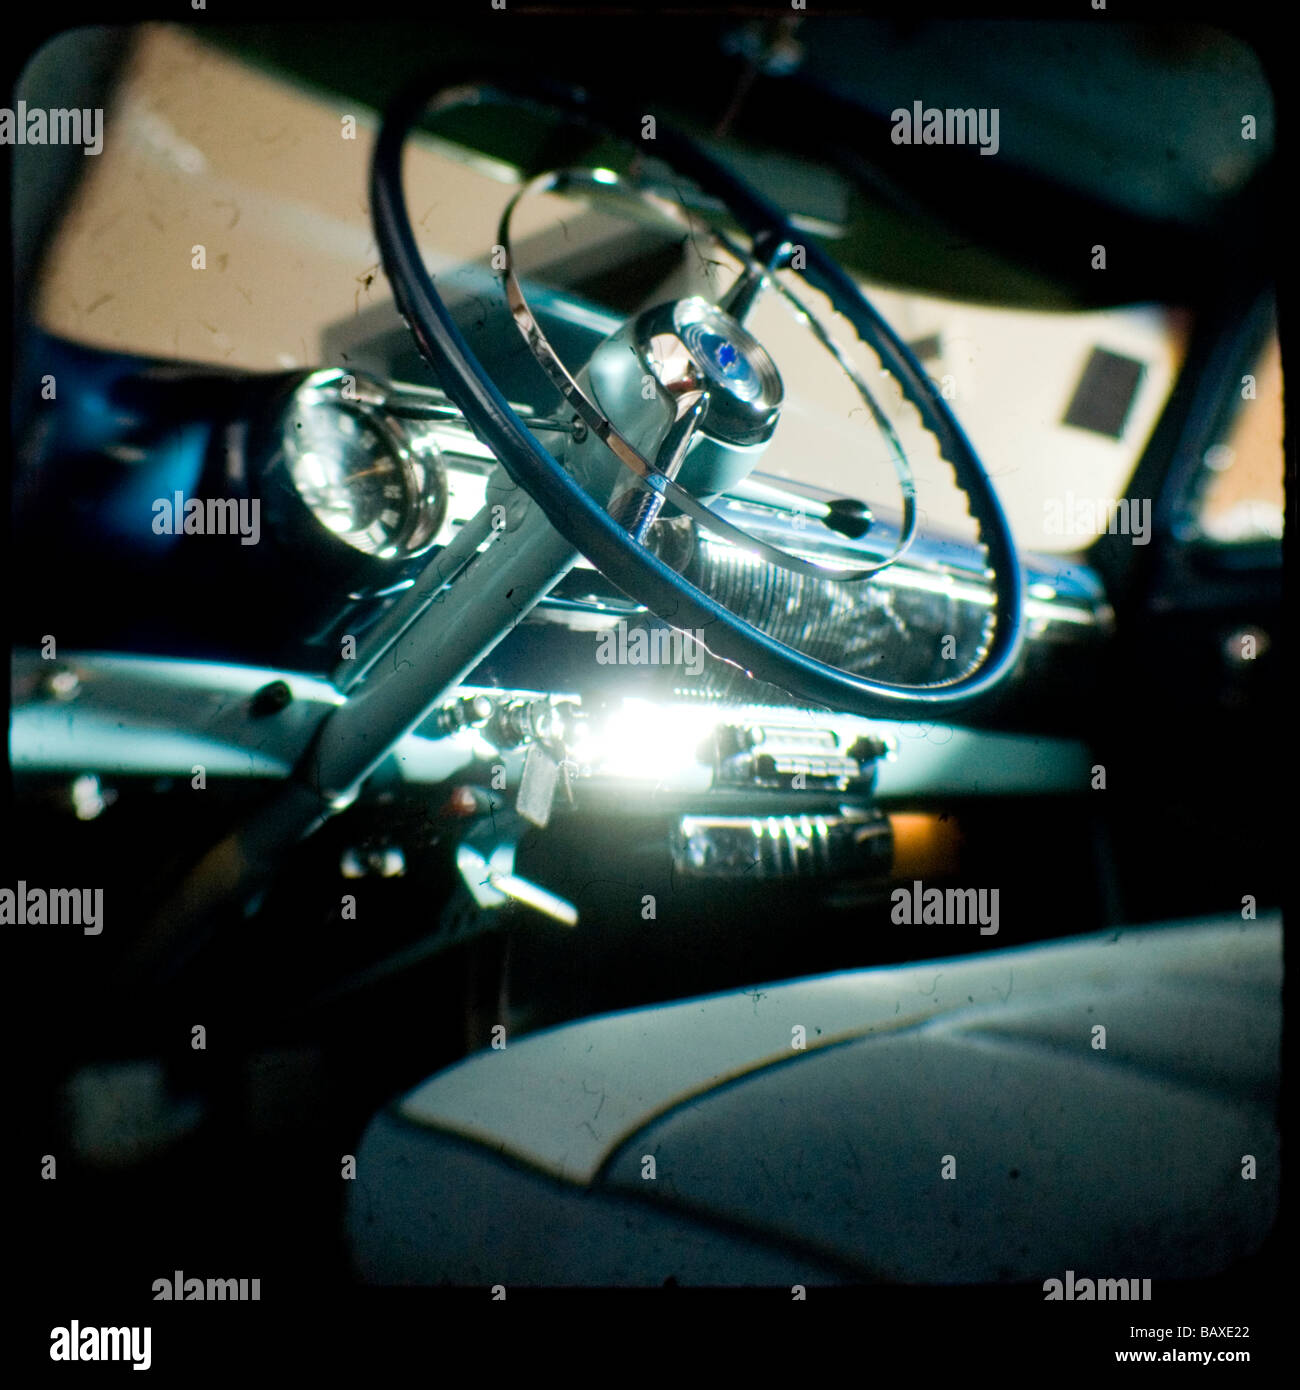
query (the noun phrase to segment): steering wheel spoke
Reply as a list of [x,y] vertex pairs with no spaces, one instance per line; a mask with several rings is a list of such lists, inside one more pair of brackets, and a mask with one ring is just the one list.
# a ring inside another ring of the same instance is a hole
[[743,326],[764,291],[768,289],[772,272],[785,267],[790,261],[793,249],[788,239],[778,232],[768,232],[757,235],[751,252],[747,255],[728,244],[728,249],[742,259],[742,269],[724,295],[718,302],[718,307]]

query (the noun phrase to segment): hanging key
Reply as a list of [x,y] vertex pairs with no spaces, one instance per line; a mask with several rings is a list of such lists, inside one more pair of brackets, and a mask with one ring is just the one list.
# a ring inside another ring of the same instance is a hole
[[554,757],[549,749],[539,741],[529,746],[525,759],[516,805],[518,814],[539,828],[545,828],[549,821],[560,776],[561,762]]

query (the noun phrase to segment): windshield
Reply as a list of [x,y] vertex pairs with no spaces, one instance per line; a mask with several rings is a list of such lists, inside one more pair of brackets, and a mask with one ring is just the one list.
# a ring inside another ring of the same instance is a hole
[[[367,169],[378,116],[358,103],[286,83],[188,32],[148,25],[138,31],[117,94],[116,138],[90,164],[46,261],[35,312],[42,328],[92,345],[135,353],[259,369],[344,365],[399,322],[380,269],[367,209]],[[1189,317],[1171,305],[1138,304],[1100,309],[1028,308],[922,293],[859,275],[874,306],[896,327],[955,411],[993,478],[1021,548],[1065,553],[1087,548],[1091,515],[1105,530],[1105,504],[1121,498],[1182,361]],[[848,383],[797,344],[800,324],[774,304],[755,323],[787,373],[791,404],[762,471],[889,506],[898,493],[883,450],[864,446],[865,414]],[[630,236],[625,221],[549,195],[520,208],[516,236],[526,274],[618,319],[656,293],[680,289],[684,273],[652,235]],[[501,210],[519,180],[512,164],[428,133],[412,141],[406,189],[425,261],[436,276],[487,262]],[[938,457],[920,447],[913,458],[924,527],[959,536],[971,531],[965,501]],[[824,236],[832,254],[856,213],[829,204],[803,220]]]

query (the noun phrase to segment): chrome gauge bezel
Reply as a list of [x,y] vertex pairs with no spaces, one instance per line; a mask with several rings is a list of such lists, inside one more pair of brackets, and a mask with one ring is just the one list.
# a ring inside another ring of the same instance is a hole
[[[403,564],[428,552],[433,547],[447,513],[449,494],[447,472],[436,438],[422,431],[418,439],[402,421],[385,408],[389,391],[379,380],[365,373],[329,368],[310,373],[292,390],[281,416],[278,454],[286,482],[317,531],[352,556],[387,566]],[[387,544],[371,548],[327,526],[299,486],[292,455],[294,440],[292,421],[304,412],[326,410],[359,418],[380,440],[393,460],[405,494],[401,500],[401,525]]]

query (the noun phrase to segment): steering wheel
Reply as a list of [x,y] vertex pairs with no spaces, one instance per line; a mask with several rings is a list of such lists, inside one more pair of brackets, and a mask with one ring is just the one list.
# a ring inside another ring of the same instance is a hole
[[[573,125],[635,145],[644,118],[576,88],[536,77],[444,84],[427,78],[401,95],[385,116],[372,160],[371,201],[377,243],[399,309],[446,393],[513,480],[533,498],[555,529],[621,590],[675,628],[695,631],[712,654],[813,704],[869,717],[926,718],[987,695],[1013,670],[1019,654],[1022,625],[1022,579],[1010,529],[984,468],[964,432],[913,355],[843,270],[774,206],[686,137],[658,124],[653,153],[721,204],[752,241],[749,254],[722,238],[743,263],[742,277],[724,299],[743,308],[790,260],[793,247],[802,250],[800,270],[878,355],[954,470],[987,554],[993,589],[992,636],[986,635],[971,667],[949,681],[914,685],[896,684],[840,669],[790,647],[712,598],[661,559],[647,542],[647,519],[667,502],[708,530],[734,537],[775,564],[842,583],[858,583],[897,558],[910,540],[916,517],[910,475],[886,420],[843,356],[823,337],[890,441],[905,500],[899,544],[887,559],[847,573],[823,568],[771,547],[726,523],[678,482],[698,433],[707,431],[719,463],[703,481],[704,491],[720,493],[719,475],[774,428],[782,387],[769,357],[731,313],[697,298],[666,307],[617,336],[618,361],[631,360],[651,339],[685,348],[686,364],[667,368],[648,355],[634,365],[654,367],[661,421],[648,449],[643,421],[615,423],[597,401],[590,374],[574,378],[556,356],[528,307],[507,252],[501,274],[511,311],[536,359],[574,410],[576,427],[595,437],[623,466],[625,492],[606,504],[546,449],[501,392],[468,344],[437,291],[417,248],[400,177],[406,138],[421,115],[492,102],[562,112]],[[566,184],[564,176],[546,175],[519,191],[503,215],[500,241],[507,246],[510,215],[520,196]]]

